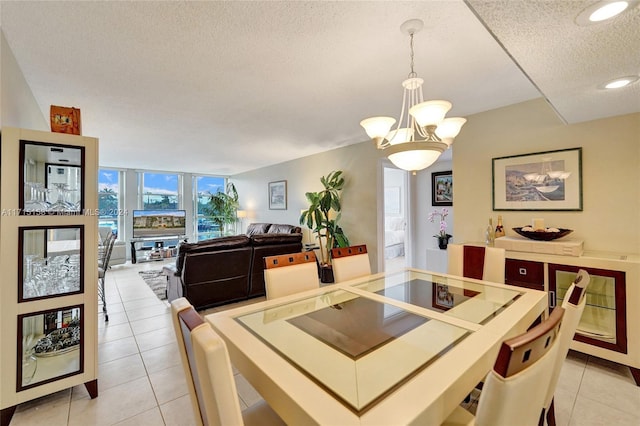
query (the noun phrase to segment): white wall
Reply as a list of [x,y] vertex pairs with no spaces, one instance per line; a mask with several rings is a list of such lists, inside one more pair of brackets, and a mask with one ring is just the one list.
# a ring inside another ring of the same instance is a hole
[[[484,241],[484,232],[489,217],[493,217],[495,222],[498,214],[502,215],[507,235],[516,235],[512,228],[529,224],[534,216],[544,218],[546,225],[574,229],[572,237],[584,240],[585,250],[640,253],[640,113],[626,115],[570,125],[563,124],[544,100],[539,99],[471,116],[453,145],[454,203],[456,211],[453,233],[457,241]],[[492,211],[492,158],[577,147],[582,147],[583,197],[583,211],[571,212]]]
[[[301,211],[309,208],[304,193],[322,190],[320,178],[335,170],[344,170],[345,187],[342,193],[343,212],[340,224],[352,244],[367,244],[373,272],[378,270],[377,236],[379,223],[383,217],[381,197],[378,201],[378,189],[381,184],[380,167],[381,154],[370,141],[345,147],[232,176],[230,180],[235,184],[239,194],[241,209],[247,210],[249,217],[244,220],[244,226],[252,222],[265,222],[297,225]],[[287,210],[268,210],[268,182],[287,180]]]
[[4,34],[0,29],[0,126],[24,128],[35,130],[49,131],[49,121],[42,113],[32,93],[30,88],[26,82],[23,74],[5,38]]
[[[413,223],[413,261],[411,267],[426,268],[426,249],[438,247],[434,235],[438,230],[437,224],[428,222],[428,215],[435,207],[431,206],[431,172],[454,170],[454,202],[447,219],[454,242],[484,242],[484,234],[490,217],[496,222],[498,213],[502,215],[507,235],[515,235],[511,228],[528,224],[533,216],[545,217],[546,224],[574,229],[573,238],[584,238],[586,250],[640,253],[640,117],[639,113],[571,125],[563,124],[544,100],[540,99],[466,117],[468,121],[453,145],[453,162],[441,161],[409,178],[411,183],[410,219]],[[382,252],[378,255],[376,234],[382,232],[383,209],[381,192],[382,152],[375,150],[369,141],[359,144],[233,176],[239,192],[241,206],[253,216],[244,220],[244,226],[251,222],[269,222],[297,224],[300,211],[308,206],[303,193],[322,189],[319,178],[333,170],[345,170],[347,182],[343,197],[344,205],[342,226],[353,244],[366,243],[371,254],[372,270],[377,271]],[[538,212],[492,211],[492,158],[575,147],[583,147],[583,212]],[[288,180],[288,210],[268,210],[267,187],[269,181]]]
[[[439,232],[439,223],[433,223],[429,222],[428,217],[431,212],[435,210],[441,211],[442,207],[438,206],[432,206],[432,172],[452,171],[452,161],[438,161],[428,168],[418,172],[413,181],[414,214],[413,262],[413,266],[420,269],[427,269],[426,263],[427,249],[429,248],[434,249],[438,248],[437,238],[433,237]],[[457,234],[454,224],[454,212],[457,204],[454,201],[453,206],[445,207],[449,210],[449,214],[445,220],[447,223],[447,232],[454,236],[450,242],[462,242],[461,236]],[[453,180],[453,192],[455,197],[459,186],[462,186],[454,173]]]

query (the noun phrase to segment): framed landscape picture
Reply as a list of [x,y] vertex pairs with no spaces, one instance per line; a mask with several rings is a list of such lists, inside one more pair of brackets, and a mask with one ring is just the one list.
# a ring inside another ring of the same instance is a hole
[[436,172],[432,173],[432,206],[453,206],[453,182],[452,171],[444,171],[442,172]]
[[568,149],[496,158],[492,160],[493,191],[493,210],[511,210],[582,211],[583,207],[582,194],[582,175],[581,160],[582,148]]
[[287,180],[282,181],[270,182],[268,187],[269,205],[269,209],[274,210],[287,210]]

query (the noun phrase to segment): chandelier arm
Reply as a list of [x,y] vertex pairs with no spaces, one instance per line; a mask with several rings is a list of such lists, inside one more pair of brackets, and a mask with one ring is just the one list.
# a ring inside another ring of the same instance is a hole
[[[428,136],[428,134],[423,127],[419,126],[416,122],[415,127],[416,125],[416,130],[420,137],[426,139]],[[415,122],[415,119],[414,120]]]
[[[383,148],[387,148],[385,147],[391,146],[390,142],[396,135],[399,129],[402,128],[402,121],[404,117],[405,113],[406,98],[407,94],[406,88],[403,92],[403,96],[402,107],[401,111],[400,116],[396,123],[397,123],[396,128],[392,130],[387,134],[386,138],[386,143],[379,145]],[[409,116],[409,114],[406,115]]]
[[407,112],[406,117],[405,127],[407,128],[411,128],[411,120],[412,116],[408,112],[414,101],[413,94],[413,90],[404,88],[403,101],[403,112],[405,111]]

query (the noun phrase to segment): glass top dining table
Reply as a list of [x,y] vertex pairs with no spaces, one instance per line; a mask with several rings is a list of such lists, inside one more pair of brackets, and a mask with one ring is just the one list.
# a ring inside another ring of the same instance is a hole
[[378,423],[388,416],[389,424],[407,423],[419,420],[442,421],[489,370],[502,340],[525,331],[528,325],[545,310],[546,297],[544,292],[409,269],[401,272],[378,274],[285,297],[208,315],[206,319],[227,342],[232,362],[274,408],[287,423],[350,424]]

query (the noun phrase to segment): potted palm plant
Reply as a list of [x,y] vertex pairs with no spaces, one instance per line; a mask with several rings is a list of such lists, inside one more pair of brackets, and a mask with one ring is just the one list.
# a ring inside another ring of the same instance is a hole
[[238,195],[237,191],[233,183],[228,183],[224,192],[218,192],[211,194],[210,198],[205,210],[205,213],[210,220],[217,226],[220,231],[221,235],[225,235],[231,232],[229,225],[235,224],[237,220],[237,209],[239,208]]
[[349,241],[339,224],[341,216],[341,192],[344,186],[344,179],[341,171],[334,171],[319,179],[325,188],[318,192],[307,192],[305,195],[310,204],[309,208],[301,213],[299,221],[301,225],[305,225],[317,235],[319,245],[321,282],[333,282],[333,276],[330,255],[331,249],[335,247],[349,247]]

